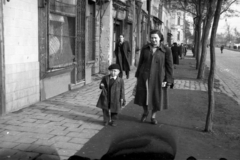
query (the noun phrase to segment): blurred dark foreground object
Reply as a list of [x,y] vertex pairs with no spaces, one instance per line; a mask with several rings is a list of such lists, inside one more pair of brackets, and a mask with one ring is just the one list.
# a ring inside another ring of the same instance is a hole
[[[174,156],[169,153],[147,153],[141,152],[143,153],[128,153],[116,155],[113,155],[109,157],[108,155],[104,155],[100,160],[174,160]],[[73,156],[72,156],[67,160],[92,160],[92,159],[85,157],[83,157],[75,155]]]

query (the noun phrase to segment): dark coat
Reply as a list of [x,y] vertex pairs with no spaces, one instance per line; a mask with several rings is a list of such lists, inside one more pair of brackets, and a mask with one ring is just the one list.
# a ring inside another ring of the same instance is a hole
[[116,59],[116,63],[119,64],[121,71],[130,71],[130,62],[129,64],[131,52],[130,46],[128,41],[124,41],[121,45],[119,41],[116,45],[115,51]]
[[[174,83],[173,82],[173,60],[172,56],[171,51],[168,47],[165,47],[162,45],[158,48],[157,49],[153,55],[152,46],[149,44],[142,48],[138,67],[135,76],[137,79],[136,93],[134,103],[143,106],[147,104],[149,108],[154,110],[157,111],[164,109],[167,107],[162,105],[163,101],[163,95],[162,82]],[[146,84],[147,80],[149,85]]]
[[173,60],[173,64],[179,64],[179,58],[180,54],[179,47],[178,46],[175,46],[171,47],[171,48]]
[[[109,110],[113,113],[118,113],[121,107],[121,100],[122,98],[125,103],[125,95],[124,82],[122,78],[118,77],[117,78],[113,84],[111,88],[111,95],[109,95],[109,84],[110,76],[108,75],[103,77],[101,83],[99,84],[103,83],[105,87],[101,88],[101,86],[100,85],[100,89],[102,89],[102,91],[100,95],[99,99],[97,103],[97,107],[104,109],[111,109]],[[110,96],[110,100],[109,98]],[[110,103],[110,107],[109,105]]]

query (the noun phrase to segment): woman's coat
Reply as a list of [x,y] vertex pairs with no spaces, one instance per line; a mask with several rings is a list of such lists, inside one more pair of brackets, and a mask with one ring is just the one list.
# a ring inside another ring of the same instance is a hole
[[164,47],[162,44],[153,54],[152,48],[153,47],[149,44],[142,48],[138,67],[135,76],[137,79],[136,93],[134,103],[139,105],[142,106],[148,105],[149,109],[151,110],[158,111],[164,109],[168,106],[163,106],[163,95],[162,82],[174,83],[173,82],[173,60],[171,51],[168,47]]
[[[100,85],[100,89],[102,89],[102,91],[100,95],[99,99],[97,103],[97,107],[104,109],[111,109],[109,110],[113,113],[118,113],[121,107],[121,100],[122,98],[124,102],[125,100],[125,95],[124,82],[122,78],[117,77],[111,88],[111,95],[109,95],[109,84],[110,76],[108,75],[106,76],[104,76],[100,84],[103,83],[104,85],[103,89]],[[110,107],[109,105],[110,103]]]

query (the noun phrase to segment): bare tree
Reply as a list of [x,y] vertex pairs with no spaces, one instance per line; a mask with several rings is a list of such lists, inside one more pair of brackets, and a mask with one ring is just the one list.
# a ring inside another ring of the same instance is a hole
[[[215,48],[215,44],[216,34],[220,17],[222,4],[223,0],[217,0],[217,5],[216,12],[215,10],[214,20],[212,28],[210,43],[210,73],[208,79],[208,111],[206,119],[205,129],[204,131],[208,132],[213,131],[213,118],[215,107],[214,87],[214,81],[216,66]],[[216,1],[216,0],[209,0],[212,1]]]
[[[199,65],[197,79],[203,79],[204,77],[205,65],[206,61],[206,57],[207,39],[209,32],[211,28],[212,19],[213,15],[211,15],[215,12],[211,11],[215,8],[212,8],[213,2],[211,1],[206,1],[207,3],[207,13],[204,19],[204,20],[206,23],[205,27],[203,27],[204,33],[203,31],[202,44],[202,48],[201,46],[202,52],[199,51],[200,54],[201,52],[201,60]],[[220,15],[224,13],[226,13],[226,15],[224,16],[230,17],[237,16],[239,13],[239,11],[231,9],[230,7],[235,3],[239,3],[239,0],[226,0],[222,3]],[[227,29],[229,37],[227,37],[231,39],[230,27],[227,28]]]
[[207,12],[204,25],[203,29],[204,31],[202,37],[202,48],[200,64],[199,66],[197,79],[202,79],[204,74],[205,69],[206,53],[207,45],[207,41],[211,27],[211,26],[213,19],[216,7],[217,1],[213,0],[209,0],[207,4]]

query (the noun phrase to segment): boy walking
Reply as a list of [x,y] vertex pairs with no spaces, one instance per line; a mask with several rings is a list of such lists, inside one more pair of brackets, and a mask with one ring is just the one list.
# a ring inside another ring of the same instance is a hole
[[108,69],[109,69],[110,73],[109,75],[103,77],[100,84],[100,89],[102,89],[99,99],[97,103],[97,107],[102,108],[103,114],[103,121],[105,126],[108,125],[115,126],[117,125],[115,121],[116,121],[118,113],[123,106],[125,106],[126,101],[125,100],[125,94],[124,83],[123,79],[118,76],[120,72],[120,66],[117,64],[114,64],[110,65]]

